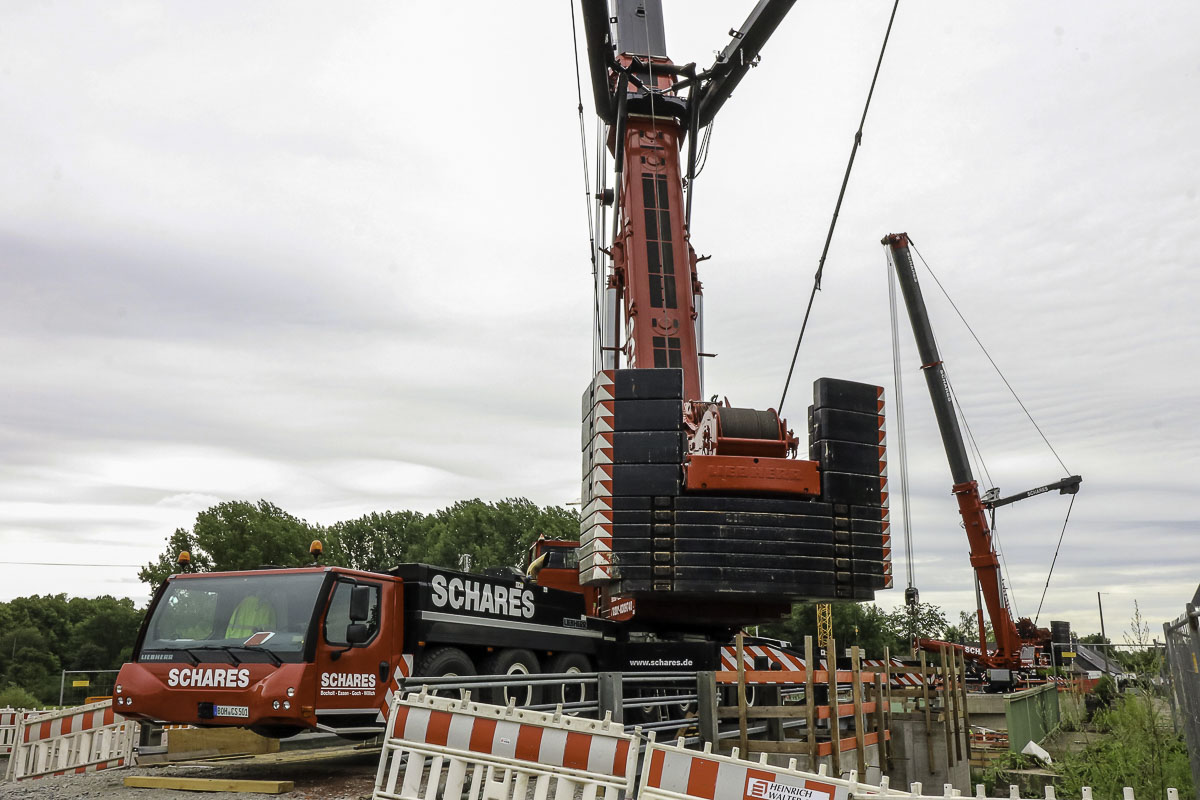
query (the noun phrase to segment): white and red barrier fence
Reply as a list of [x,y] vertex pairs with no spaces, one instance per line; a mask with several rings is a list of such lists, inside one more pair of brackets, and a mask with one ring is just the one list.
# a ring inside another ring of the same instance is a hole
[[131,765],[134,745],[137,739],[137,724],[115,714],[110,699],[102,702],[66,709],[42,713],[17,720],[13,745],[6,773],[6,779],[18,781],[37,778],[81,773]]
[[526,710],[470,702],[469,695],[458,701],[422,694],[393,698],[388,729],[372,797],[376,800],[418,800],[436,797],[499,800],[525,798],[530,791],[535,798],[574,798],[618,800],[632,796],[638,750],[635,734],[626,734],[622,724]]
[[40,714],[47,713],[51,709],[18,709],[7,707],[0,710],[0,755],[9,755],[16,740],[16,730],[20,721]]

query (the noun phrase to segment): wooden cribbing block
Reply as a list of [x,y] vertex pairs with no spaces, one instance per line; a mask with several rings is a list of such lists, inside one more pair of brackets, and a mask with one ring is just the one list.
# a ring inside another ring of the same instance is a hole
[[124,778],[124,786],[131,788],[151,788],[206,792],[249,792],[267,794],[280,794],[292,791],[294,785],[292,781],[189,778],[162,776],[132,776]]

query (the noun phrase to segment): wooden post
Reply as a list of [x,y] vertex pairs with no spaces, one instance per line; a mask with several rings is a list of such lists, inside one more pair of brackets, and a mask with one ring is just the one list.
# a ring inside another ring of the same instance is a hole
[[841,778],[840,735],[840,724],[838,704],[837,677],[837,645],[834,639],[830,638],[827,644],[826,656],[827,668],[828,706],[830,710],[829,719],[831,738],[831,754],[833,771],[835,777]]
[[930,677],[928,673],[926,654],[922,649],[920,653],[921,676],[925,714],[926,743],[927,747],[928,769],[932,772],[934,768],[934,755],[932,739],[931,700],[929,690]]
[[737,691],[740,755],[741,758],[749,758],[749,747],[747,717],[746,688],[744,657],[744,633],[739,631],[736,637]]
[[718,730],[719,726],[718,711],[718,690],[715,680],[715,673],[711,671],[697,671],[697,694],[698,728],[699,734],[703,742],[711,744],[714,749],[718,748],[719,744]]
[[[885,703],[884,721],[885,729],[890,732],[892,709],[891,703],[892,697],[892,688],[890,654],[890,648],[885,647],[884,654],[885,668],[884,681]],[[886,762],[880,762],[886,766],[886,771],[890,772],[893,768],[892,759],[892,747],[889,738],[885,743]]]
[[814,658],[813,638],[806,635],[804,645],[806,674],[805,679],[806,717],[808,743],[809,747],[809,760],[808,769],[812,772],[817,772],[818,752],[816,737],[815,674],[817,666],[817,662]]
[[949,683],[951,703],[953,710],[954,743],[957,760],[961,761],[963,757],[963,748],[961,739],[962,731],[961,725],[962,701],[960,696],[957,663],[958,657],[955,648],[947,648],[950,661]]
[[965,663],[965,654],[960,654],[959,661],[960,689],[962,715],[965,734],[965,738],[966,756],[969,761],[971,757],[970,725],[966,676]]
[[852,666],[852,694],[854,710],[854,718],[855,740],[857,759],[857,769],[861,780],[866,780],[866,772],[862,683],[860,649],[856,644],[851,650]]
[[952,741],[952,724],[950,716],[949,690],[946,647],[944,645],[939,648],[940,662],[940,676],[942,680],[941,692],[942,698],[943,719],[945,730],[945,742],[947,754],[947,765],[952,768],[956,763],[954,749]]
[[888,751],[889,753],[887,734],[888,729],[885,720],[885,698],[882,675],[876,674],[874,681],[874,692],[876,705],[875,720],[875,729],[877,736],[877,745],[879,756],[880,771],[886,774],[889,768],[888,761]]

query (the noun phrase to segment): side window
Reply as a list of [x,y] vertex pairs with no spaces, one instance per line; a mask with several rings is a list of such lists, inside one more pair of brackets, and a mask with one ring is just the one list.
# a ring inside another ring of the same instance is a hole
[[346,635],[347,627],[351,624],[350,613],[351,594],[355,586],[368,586],[371,590],[371,600],[368,618],[365,622],[368,628],[368,641],[372,640],[379,628],[380,612],[380,586],[373,584],[358,584],[347,581],[339,581],[335,585],[330,603],[324,621],[324,639],[328,644],[347,646]]

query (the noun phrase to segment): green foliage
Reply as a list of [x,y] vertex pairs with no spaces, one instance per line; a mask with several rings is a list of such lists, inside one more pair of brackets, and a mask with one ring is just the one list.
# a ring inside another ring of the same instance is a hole
[[9,683],[6,688],[0,691],[0,708],[29,709],[40,707],[38,699],[32,694],[14,683]]
[[1040,762],[1031,756],[1008,752],[994,759],[989,760],[980,777],[980,781],[985,787],[985,793],[987,797],[1008,796],[1008,787],[1014,782],[1012,772],[1016,770],[1035,768],[1041,766]]
[[[944,637],[946,641],[957,643],[966,643],[977,642],[979,638],[979,630],[977,614],[975,612],[960,611],[958,625],[948,625],[944,633]],[[990,621],[987,621],[985,615],[985,636],[990,640],[994,640],[994,631]]]
[[1194,796],[1187,750],[1181,736],[1173,731],[1160,702],[1147,695],[1127,694],[1119,697],[1110,709],[1097,712],[1095,720],[1096,727],[1108,733],[1081,753],[1065,754],[1057,765],[1062,779],[1058,786],[1059,795],[1066,797],[1079,797],[1083,786],[1092,786],[1094,797],[1121,797],[1123,787],[1133,787],[1135,797],[1165,797],[1167,787],[1178,788],[1181,797]]
[[1102,707],[1107,707],[1111,705],[1117,694],[1117,688],[1115,683],[1109,675],[1104,674],[1096,683],[1093,689],[1093,693]]
[[224,502],[199,513],[191,531],[177,529],[168,541],[168,547],[157,559],[139,572],[139,579],[156,587],[178,570],[177,560],[179,553],[184,550],[190,553],[192,570],[199,571],[253,569],[263,565],[298,566],[312,563],[308,550],[311,540],[321,537],[322,529],[287,513],[265,500],[260,500],[257,505],[243,501]]
[[[868,657],[882,657],[886,648],[894,655],[908,653],[910,632],[914,627],[921,637],[939,637],[946,624],[945,617],[937,606],[921,603],[914,617],[904,605],[887,612],[872,604],[834,603],[831,607],[834,638],[840,650],[857,644]],[[793,606],[790,615],[782,621],[761,627],[761,634],[801,644],[805,635],[816,636],[816,604],[802,603]]]
[[17,598],[0,606],[0,681],[0,685],[15,686],[35,697],[38,704],[58,703],[62,669],[116,669],[128,657],[144,612],[136,608],[131,599],[106,596],[92,599],[68,597],[64,594]]
[[916,638],[929,638],[942,639],[949,625],[947,618],[938,606],[927,603],[919,603],[914,608],[904,605],[895,607],[887,616],[888,626],[905,644],[905,649]]
[[463,554],[471,556],[472,569],[521,565],[527,548],[538,537],[577,539],[580,519],[574,510],[550,506],[540,508],[525,498],[512,498],[492,503],[477,499],[462,501],[429,515],[411,511],[373,513],[322,528],[295,517],[262,499],[256,505],[243,501],[222,503],[198,514],[193,530],[178,529],[169,537],[166,549],[139,573],[140,579],[157,586],[178,570],[177,553],[186,549],[191,555],[191,570],[199,572],[252,569],[261,565],[298,566],[310,564],[309,545],[313,539],[324,539],[323,563],[381,572],[403,562],[420,562],[456,568]]

